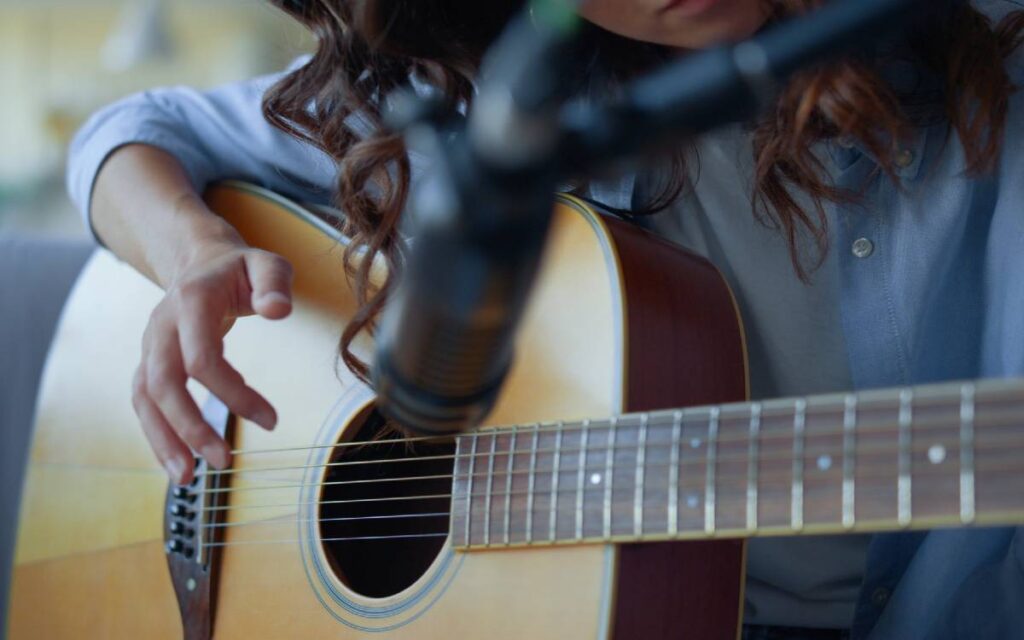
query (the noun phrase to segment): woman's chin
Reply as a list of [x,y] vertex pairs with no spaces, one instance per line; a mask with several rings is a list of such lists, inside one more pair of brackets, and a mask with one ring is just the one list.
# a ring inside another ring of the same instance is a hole
[[652,2],[635,2],[636,6],[630,7],[630,3],[611,0],[587,0],[580,8],[581,15],[604,28],[631,39],[663,45],[682,50],[702,49],[721,44],[740,41],[756,33],[767,21],[767,10],[762,0],[661,0],[660,6],[652,6]]

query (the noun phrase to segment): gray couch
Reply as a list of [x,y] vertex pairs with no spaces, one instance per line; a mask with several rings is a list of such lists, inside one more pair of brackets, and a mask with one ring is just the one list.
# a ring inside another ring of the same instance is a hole
[[57,240],[35,236],[0,234],[0,636],[6,635],[7,624],[6,615],[20,495],[39,382],[48,349],[66,298],[81,268],[94,249],[93,245],[83,241]]

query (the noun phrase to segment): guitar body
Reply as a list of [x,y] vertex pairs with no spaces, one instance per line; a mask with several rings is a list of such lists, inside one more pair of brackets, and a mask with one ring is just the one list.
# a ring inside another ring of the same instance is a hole
[[[396,593],[365,595],[346,574],[345,561],[324,551],[307,497],[324,495],[310,485],[323,481],[324,447],[355,438],[373,396],[336,362],[337,337],[356,309],[342,267],[341,238],[304,209],[253,187],[232,184],[211,191],[209,203],[254,245],[286,256],[296,269],[294,314],[283,322],[241,319],[226,338],[226,357],[279,409],[279,428],[270,434],[240,420],[235,424],[233,448],[270,453],[235,456],[225,521],[247,526],[225,526],[212,591],[210,626],[185,624],[185,637],[248,638],[686,638],[710,640],[735,638],[742,609],[743,547],[741,541],[662,542],[639,545],[600,544],[523,547],[464,552],[439,539],[421,574]],[[12,593],[9,634],[13,640],[45,638],[182,638],[183,623],[165,554],[167,480],[150,451],[128,399],[144,326],[161,292],[108,254],[99,252],[87,266],[66,308],[45,373],[22,510]],[[561,198],[558,203],[547,254],[517,347],[517,361],[489,424],[504,425],[587,418],[642,410],[743,400],[747,393],[741,324],[726,284],[710,265],[617,220],[602,218],[577,199]],[[401,572],[385,558],[373,564],[382,575]]]

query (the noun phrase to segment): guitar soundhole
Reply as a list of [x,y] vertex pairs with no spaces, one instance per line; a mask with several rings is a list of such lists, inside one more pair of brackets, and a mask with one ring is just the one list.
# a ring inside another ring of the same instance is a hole
[[319,511],[319,527],[326,555],[337,577],[353,591],[367,597],[381,598],[393,595],[409,587],[426,572],[442,548],[449,528],[451,477],[453,466],[454,442],[388,442],[405,438],[387,428],[384,419],[373,409],[364,412],[348,431],[357,430],[355,438],[336,449],[322,490]]

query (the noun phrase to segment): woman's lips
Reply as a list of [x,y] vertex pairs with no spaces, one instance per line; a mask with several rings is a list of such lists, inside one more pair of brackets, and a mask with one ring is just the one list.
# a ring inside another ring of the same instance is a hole
[[693,17],[705,12],[717,4],[720,0],[670,0],[658,13],[665,14],[670,12],[681,17]]

